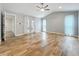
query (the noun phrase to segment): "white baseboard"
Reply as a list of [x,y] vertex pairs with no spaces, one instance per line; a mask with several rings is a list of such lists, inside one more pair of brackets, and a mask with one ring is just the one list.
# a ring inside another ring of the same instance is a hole
[[[60,35],[68,36],[64,34],[65,33],[53,32],[47,32],[45,33],[50,33]],[[25,33],[16,35],[14,36],[19,36],[28,34],[32,34],[30,33]],[[79,39],[79,36],[73,35],[75,36],[70,36],[73,37],[78,37]],[[37,33],[42,33],[40,32],[34,32]]]
[[51,33],[61,35],[66,35],[64,33],[54,32],[48,32],[46,33]]
[[30,33],[31,32],[28,33],[18,34],[14,36],[20,36],[28,34],[37,33],[41,33],[39,32],[34,32]]
[[17,34],[14,36],[19,36],[24,35],[24,33],[22,34]]
[[[67,36],[68,35],[63,34],[65,33],[53,32],[46,32],[49,33],[54,33],[55,34]],[[78,37],[79,39],[79,36],[75,35],[70,37]]]

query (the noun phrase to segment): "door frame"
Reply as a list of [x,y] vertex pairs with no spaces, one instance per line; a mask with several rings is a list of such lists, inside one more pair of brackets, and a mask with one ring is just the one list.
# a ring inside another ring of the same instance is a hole
[[5,25],[6,27],[5,23],[6,25],[6,16],[9,15],[14,16],[15,17],[14,21],[15,25],[14,24],[15,28],[14,33],[16,37],[16,14],[10,13],[5,11],[4,14],[5,18],[4,16],[4,38],[6,41],[6,30]]

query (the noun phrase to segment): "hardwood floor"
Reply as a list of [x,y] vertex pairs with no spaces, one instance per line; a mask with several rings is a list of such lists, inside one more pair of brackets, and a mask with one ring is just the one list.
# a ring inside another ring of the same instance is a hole
[[0,46],[0,55],[3,56],[3,55],[10,56],[78,56],[79,54],[79,42],[78,38],[65,36],[61,35],[54,34],[48,33],[38,33],[34,34],[30,34],[17,37],[12,38],[8,38],[6,41],[1,43]]

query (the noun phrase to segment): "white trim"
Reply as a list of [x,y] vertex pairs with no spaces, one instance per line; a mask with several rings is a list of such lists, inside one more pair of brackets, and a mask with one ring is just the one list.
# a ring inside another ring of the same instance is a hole
[[[61,35],[68,36],[64,34],[65,33],[53,32],[46,32],[48,33],[52,33]],[[72,37],[78,37],[79,39],[79,36],[75,35],[71,36]]]
[[1,42],[1,9],[0,11],[0,44]]
[[22,34],[18,34],[15,36],[19,36],[24,35],[24,33]]
[[15,15],[15,37],[16,35],[16,13]]
[[10,15],[15,16],[15,14],[7,12],[6,11],[6,15]]
[[[30,33],[26,33],[15,35],[18,36],[29,34],[34,34],[32,32]],[[36,33],[42,33],[40,32],[33,32]]]
[[5,26],[6,22],[6,12],[4,12],[4,14],[5,18],[3,19],[4,21],[5,22],[4,27],[4,38],[6,41],[6,29],[5,27],[6,25]]
[[48,33],[52,33],[62,35],[66,35],[64,33],[56,32],[46,32]]
[[15,36],[19,36],[27,34],[33,34],[31,33],[24,33],[22,34],[18,34]]
[[24,34],[26,34],[26,33],[27,28],[26,30],[27,26],[25,26],[27,23],[26,24],[27,18],[27,16],[24,16],[24,30]]

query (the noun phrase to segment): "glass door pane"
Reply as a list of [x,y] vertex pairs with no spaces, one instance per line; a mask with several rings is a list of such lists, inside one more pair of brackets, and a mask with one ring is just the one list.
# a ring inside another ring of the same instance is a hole
[[65,17],[65,34],[71,36],[74,34],[74,15],[69,15]]

